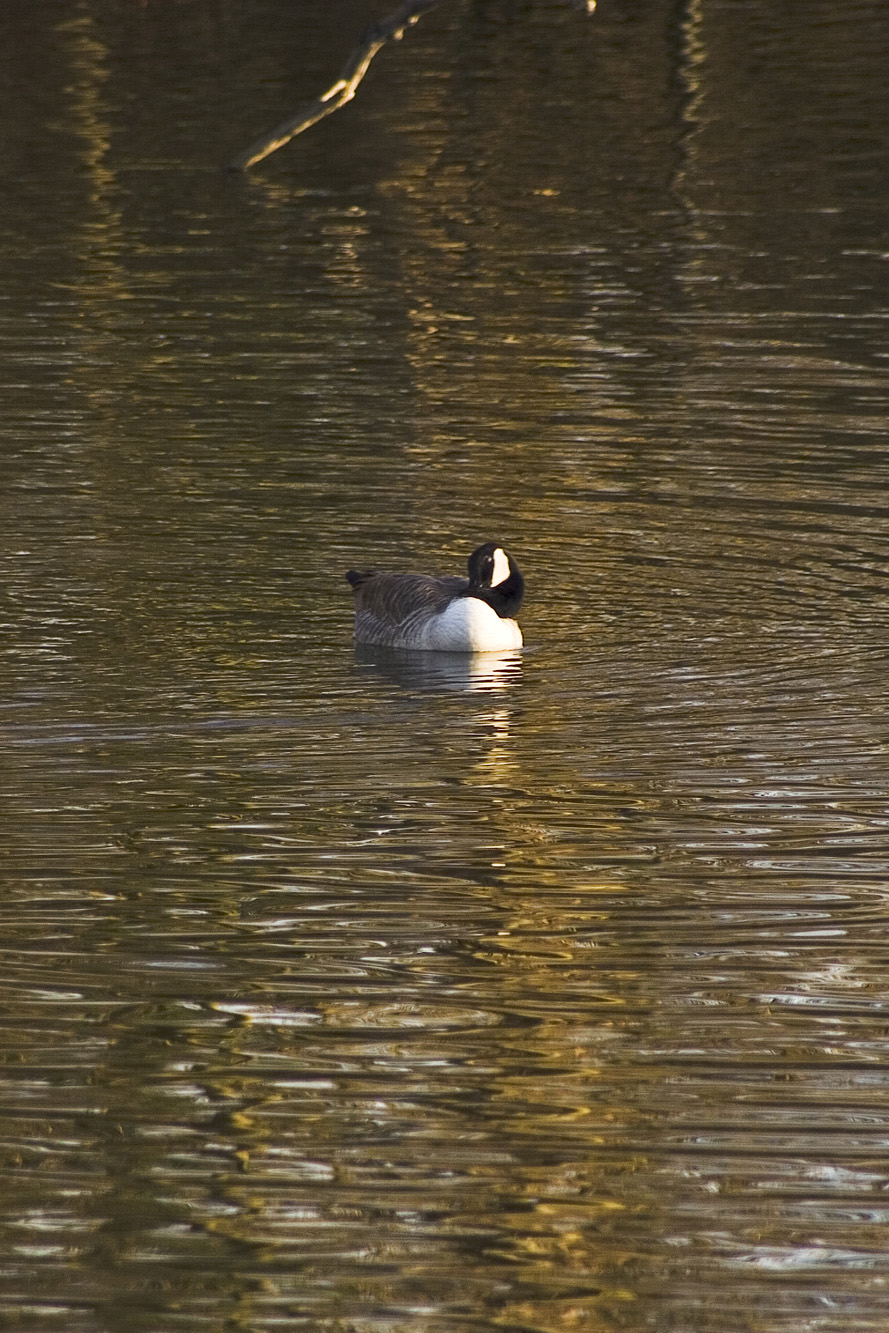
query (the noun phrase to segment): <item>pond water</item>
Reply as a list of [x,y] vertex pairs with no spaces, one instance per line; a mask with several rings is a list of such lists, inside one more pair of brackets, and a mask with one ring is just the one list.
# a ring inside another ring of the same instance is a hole
[[[354,103],[244,176],[220,164],[331,83],[364,25],[391,5],[322,0],[7,0],[3,10],[0,428],[2,581],[0,948],[0,1326],[56,1333],[312,1329],[323,1333],[642,1332],[860,1333],[889,1325],[889,708],[889,512],[886,429],[889,400],[889,24],[883,0],[799,6],[772,0],[602,0],[593,17],[550,0],[453,0],[379,54]],[[355,652],[347,566],[456,571],[486,537],[504,540],[527,577],[523,654],[482,659]]]

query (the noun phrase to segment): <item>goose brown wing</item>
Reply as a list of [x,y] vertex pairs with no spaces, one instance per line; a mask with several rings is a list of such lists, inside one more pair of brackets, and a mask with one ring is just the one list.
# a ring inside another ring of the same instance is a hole
[[467,591],[469,580],[458,577],[446,577],[438,578],[420,575],[375,572],[361,578],[355,586],[356,612],[365,612],[390,625],[397,626],[409,617],[416,616],[421,619],[442,612],[453,597]]

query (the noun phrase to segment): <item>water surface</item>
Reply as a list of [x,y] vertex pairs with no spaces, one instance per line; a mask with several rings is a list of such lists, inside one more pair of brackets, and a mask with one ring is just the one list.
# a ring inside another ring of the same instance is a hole
[[[354,1333],[593,1330],[828,1333],[882,1329],[888,1320],[886,899],[889,874],[887,378],[889,31],[877,0],[806,9],[757,0],[606,5],[591,20],[558,4],[445,4],[379,57],[354,103],[243,179],[219,171],[225,159],[331,81],[373,8],[361,3],[11,3],[5,5],[0,430],[3,595],[0,1192],[0,1323],[49,1333],[298,1328]],[[489,535],[507,542],[527,576],[523,655],[485,661],[355,652],[344,569],[351,565],[454,570]]]

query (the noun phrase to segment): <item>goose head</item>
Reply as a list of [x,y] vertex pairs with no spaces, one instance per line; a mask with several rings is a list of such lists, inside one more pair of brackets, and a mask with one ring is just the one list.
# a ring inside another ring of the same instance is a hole
[[524,579],[515,561],[497,541],[488,541],[474,550],[468,559],[469,586],[467,595],[479,598],[492,607],[501,618],[512,618],[518,611],[522,602],[524,590]]

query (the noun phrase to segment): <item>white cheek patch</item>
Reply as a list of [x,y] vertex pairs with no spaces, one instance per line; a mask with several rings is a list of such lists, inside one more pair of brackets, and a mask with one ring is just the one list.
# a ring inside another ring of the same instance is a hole
[[508,560],[506,555],[502,548],[497,548],[494,553],[494,564],[491,582],[492,587],[497,586],[506,580],[510,575],[510,569]]

